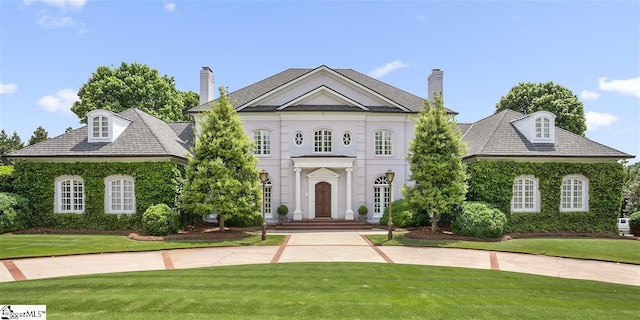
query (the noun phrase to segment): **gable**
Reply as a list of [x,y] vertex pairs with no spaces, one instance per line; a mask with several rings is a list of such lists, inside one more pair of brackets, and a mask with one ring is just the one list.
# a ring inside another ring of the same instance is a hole
[[343,106],[356,107],[365,110],[370,110],[360,103],[331,89],[326,86],[322,85],[289,101],[277,108],[277,110],[281,110],[291,106]]

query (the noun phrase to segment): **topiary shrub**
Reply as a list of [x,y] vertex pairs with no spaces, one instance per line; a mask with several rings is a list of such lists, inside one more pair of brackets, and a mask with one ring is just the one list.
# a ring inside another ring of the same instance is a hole
[[365,205],[361,205],[357,210],[359,215],[358,217],[358,221],[362,223],[366,222],[367,220],[368,209]]
[[163,236],[175,233],[179,230],[180,218],[179,214],[165,204],[157,204],[149,207],[143,214],[143,229],[146,234],[158,236]]
[[468,236],[493,238],[502,236],[507,219],[504,213],[489,204],[480,202],[466,202],[463,207],[462,212],[456,215],[452,222],[452,232],[457,235],[464,235]]
[[287,215],[288,213],[288,207],[285,205],[283,204],[279,206],[278,205],[277,212],[280,215]]
[[14,167],[10,165],[6,165],[8,166],[0,166],[0,192],[14,192],[13,187],[13,173]]
[[633,235],[638,236],[640,237],[640,211],[636,212],[631,215],[629,221],[630,231]]
[[23,230],[29,227],[29,221],[31,214],[29,203],[27,199],[17,194],[0,192],[0,234],[2,233],[20,230]]
[[[393,225],[401,228],[418,226],[417,218],[409,209],[407,204],[404,199],[400,199],[395,201],[391,203],[393,214]],[[389,207],[384,209],[384,213],[379,222],[382,225],[388,225],[388,217]]]
[[230,216],[226,214],[224,222],[225,227],[242,227],[240,228],[260,226],[262,225],[262,216],[259,212],[251,215],[234,215]]

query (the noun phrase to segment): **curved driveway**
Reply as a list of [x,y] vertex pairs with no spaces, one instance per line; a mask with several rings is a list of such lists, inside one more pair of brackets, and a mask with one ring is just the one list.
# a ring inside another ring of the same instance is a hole
[[159,251],[124,253],[97,254],[5,260],[0,263],[0,282],[89,274],[150,270],[178,269],[228,265],[299,262],[368,262],[447,266],[508,271],[566,278],[583,279],[640,286],[640,266],[627,264],[545,256],[463,249],[390,246],[376,247],[363,235],[381,232],[374,231],[358,232],[319,232],[289,233],[282,246],[265,246],[179,249]]

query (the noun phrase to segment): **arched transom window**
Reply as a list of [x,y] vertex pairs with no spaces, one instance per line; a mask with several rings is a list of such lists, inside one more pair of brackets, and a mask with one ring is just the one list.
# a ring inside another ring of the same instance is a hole
[[135,193],[134,180],[132,176],[113,175],[115,176],[110,176],[105,179],[105,209],[106,213],[121,214],[128,214],[135,213]]
[[382,175],[375,179],[374,184],[374,214],[379,214],[383,213],[385,209],[391,200],[389,186],[386,176]]
[[85,199],[84,192],[84,183],[82,178],[78,176],[61,176],[56,179],[55,184],[55,196],[56,204],[55,208],[57,213],[83,213],[85,207],[84,203]]
[[561,189],[561,198],[560,211],[588,211],[588,180],[586,177],[578,175],[570,175],[563,178]]

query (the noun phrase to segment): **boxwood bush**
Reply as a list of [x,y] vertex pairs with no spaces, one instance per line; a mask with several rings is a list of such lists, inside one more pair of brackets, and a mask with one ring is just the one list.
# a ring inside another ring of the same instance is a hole
[[142,224],[144,232],[149,235],[162,236],[175,233],[179,230],[180,224],[180,217],[178,213],[165,204],[157,204],[149,207],[144,213],[142,219]]
[[629,223],[630,231],[633,235],[638,236],[640,236],[640,211],[634,213],[630,216]]
[[0,234],[2,233],[26,229],[28,227],[31,216],[31,212],[29,207],[29,203],[27,199],[19,195],[11,193],[0,192]]
[[[622,164],[616,163],[564,163],[542,162],[537,163],[527,162],[502,161],[498,162],[482,161],[468,163],[469,187],[466,200],[487,202],[507,214],[508,223],[505,228],[505,232],[538,232],[561,231],[605,233],[617,234],[617,218],[620,208],[624,176],[624,170]],[[540,212],[509,214],[514,178],[521,175],[532,175],[539,179],[540,205]],[[561,187],[563,177],[572,174],[583,175],[589,179],[589,212],[560,212]]]
[[505,215],[501,211],[489,204],[478,202],[468,202],[464,204],[462,211],[454,216],[451,226],[453,234],[469,236],[493,238],[502,236],[507,219]]

